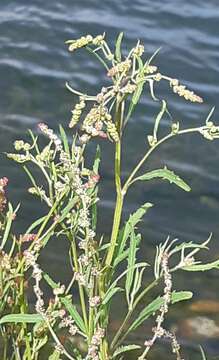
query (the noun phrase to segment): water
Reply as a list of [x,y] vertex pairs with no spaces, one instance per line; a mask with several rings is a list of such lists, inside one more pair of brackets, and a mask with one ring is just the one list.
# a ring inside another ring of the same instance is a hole
[[[70,81],[72,85],[78,89],[85,89],[89,93],[95,93],[98,88],[97,84],[104,80],[104,73],[97,62],[82,51],[79,55],[73,56],[66,51],[65,40],[79,37],[85,33],[99,34],[105,31],[111,45],[119,31],[125,31],[126,47],[133,45],[136,39],[140,38],[145,43],[146,53],[149,57],[157,48],[162,47],[156,63],[161,66],[162,72],[179,78],[205,99],[204,104],[195,106],[184,102],[161,86],[158,92],[160,98],[164,97],[168,99],[171,112],[183,125],[196,126],[204,119],[212,106],[217,105],[219,93],[219,25],[219,9],[217,0],[156,1],[142,0],[101,1],[96,0],[72,1],[68,0],[56,1],[28,0],[11,1],[1,0],[0,9],[0,152],[11,151],[13,140],[22,137],[29,127],[34,130],[38,121],[45,121],[55,129],[60,122],[67,125],[74,100],[65,88],[65,81]],[[218,215],[219,211],[219,193],[218,142],[203,141],[199,136],[186,136],[178,142],[172,141],[164,145],[162,149],[154,154],[150,164],[151,168],[160,167],[166,164],[187,180],[191,184],[193,191],[187,194],[167,184],[157,183],[149,186],[141,185],[132,192],[127,200],[124,216],[147,200],[156,204],[141,227],[145,237],[145,257],[153,252],[152,244],[163,241],[168,234],[183,240],[204,241],[212,230],[213,235],[211,256],[216,259],[219,254],[217,239],[219,235]],[[159,109],[146,97],[132,121],[126,134],[123,172],[124,178],[144,150],[147,131],[151,129],[152,115]],[[26,225],[39,211],[39,207],[25,192],[27,181],[21,170],[14,164],[7,161],[4,154],[1,158],[1,176],[7,176],[10,180],[10,195],[15,202],[22,201],[22,209],[19,227]],[[217,273],[204,275],[204,287],[198,275],[189,276],[189,281],[183,278],[178,280],[178,287],[194,289],[196,299],[218,299]],[[103,162],[101,174],[106,190],[101,205],[104,215],[104,227],[108,231],[111,225],[109,218],[114,200],[111,195],[113,188],[113,182],[109,160],[112,156],[109,145],[103,153]],[[50,245],[42,260],[53,273],[58,265],[65,265],[65,248],[62,256],[57,256],[57,246],[62,250],[63,244]],[[193,345],[201,342],[205,344],[209,353],[214,355],[219,353],[219,348],[215,342],[194,338]],[[218,112],[216,108],[214,120],[218,120]],[[64,281],[65,272],[61,276]]]

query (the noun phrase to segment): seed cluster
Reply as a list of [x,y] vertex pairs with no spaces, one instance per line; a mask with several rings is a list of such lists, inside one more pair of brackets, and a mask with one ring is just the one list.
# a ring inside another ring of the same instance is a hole
[[152,74],[156,72],[157,70],[157,66],[152,65],[148,65],[145,67],[145,71],[143,71],[147,74]]
[[135,56],[141,57],[143,55],[144,51],[144,45],[140,44],[136,44],[138,45],[133,49],[133,53],[131,53]]
[[200,128],[200,130],[199,130],[201,134],[206,139],[211,141],[215,139],[219,138],[219,126],[213,125],[215,124],[211,121],[208,121],[204,127]]
[[118,74],[122,73],[127,74],[130,69],[132,64],[131,62],[132,61],[127,59],[127,60],[124,61],[119,63],[110,69],[109,70],[107,74],[109,77],[113,77]]
[[69,47],[69,51],[71,52],[75,51],[75,50],[83,47],[89,45],[94,45],[96,46],[101,45],[104,39],[104,35],[99,35],[95,37],[94,37],[91,35],[86,35],[88,36],[83,36],[80,38],[76,40],[69,41],[68,43],[70,43]]
[[98,350],[101,343],[101,341],[105,334],[105,332],[103,328],[98,328],[95,332],[91,340],[91,343],[88,348],[88,353],[85,359],[88,360],[98,360],[100,359],[98,354]]
[[137,84],[132,84],[129,82],[128,81],[127,85],[126,85],[120,89],[121,93],[126,94],[131,94],[135,91],[137,86],[135,85]]
[[159,313],[156,318],[156,326],[152,330],[154,334],[152,338],[148,340],[146,340],[144,344],[146,348],[139,360],[144,360],[148,352],[158,338],[164,337],[170,339],[172,348],[172,352],[176,354],[178,360],[182,360],[180,353],[180,346],[176,338],[175,334],[172,333],[164,329],[162,325],[165,319],[165,314],[168,314],[169,306],[171,301],[172,285],[172,276],[170,272],[169,265],[169,254],[166,250],[162,254],[161,262],[162,272],[163,270],[164,283],[165,287],[164,288],[163,303],[159,310]]
[[71,120],[69,124],[69,127],[72,128],[77,124],[80,119],[81,113],[82,115],[82,110],[85,108],[86,104],[83,98],[81,98],[79,103],[75,105],[75,107],[72,111],[72,115]]
[[[99,136],[104,138],[108,135],[110,139],[111,139],[116,142],[119,141],[119,136],[115,125],[112,120],[112,116],[109,113],[106,107],[99,105],[98,106],[94,105],[86,116],[82,124],[82,130],[86,132],[88,136],[81,137],[82,142],[84,142],[88,141],[90,137],[94,137]],[[106,130],[107,134],[103,130],[104,125],[106,126]]]
[[8,178],[6,177],[2,177],[4,178],[0,178],[0,212],[4,211],[5,208],[7,203],[7,200],[5,192],[5,187],[6,187],[8,183]]
[[182,85],[180,85],[178,80],[177,79],[173,79],[170,81],[170,85],[173,89],[173,92],[177,94],[182,97],[183,97],[187,100],[192,101],[190,102],[195,102],[202,103],[203,101],[203,99],[199,96],[194,93],[194,92],[187,89],[186,86]]

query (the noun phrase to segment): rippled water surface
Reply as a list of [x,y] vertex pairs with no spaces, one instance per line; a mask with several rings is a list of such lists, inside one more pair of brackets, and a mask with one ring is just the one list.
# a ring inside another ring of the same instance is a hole
[[[35,131],[37,122],[44,121],[56,129],[60,122],[67,126],[70,116],[70,111],[75,100],[65,89],[65,81],[70,81],[74,88],[83,89],[88,93],[95,93],[99,87],[100,81],[104,81],[104,73],[97,62],[82,51],[79,55],[73,56],[66,51],[65,40],[79,37],[85,33],[97,34],[106,32],[111,45],[119,31],[125,31],[126,48],[133,45],[138,37],[145,43],[146,55],[150,56],[157,48],[161,47],[157,62],[162,72],[181,79],[184,83],[202,96],[205,101],[203,105],[193,105],[186,103],[161,85],[158,94],[160,98],[166,98],[169,102],[169,108],[175,118],[185,125],[197,126],[206,116],[212,106],[216,104],[215,121],[219,120],[218,100],[219,96],[219,4],[217,0],[168,0],[164,1],[134,0],[112,0],[108,1],[88,0],[64,0],[60,1],[24,0],[11,1],[1,0],[0,5],[0,152],[10,151],[14,140],[21,137],[29,128]],[[158,153],[154,154],[150,164],[152,168],[166,164],[185,178],[191,184],[193,191],[187,194],[167,184],[159,183],[140,187],[127,198],[124,216],[147,200],[156,204],[141,227],[145,238],[145,257],[153,252],[153,245],[165,239],[168,234],[183,240],[203,241],[212,230],[213,234],[211,257],[217,258],[219,254],[219,165],[219,143],[204,141],[198,136],[187,136],[177,141],[168,142]],[[146,97],[132,120],[126,135],[123,167],[124,177],[144,150],[147,131],[151,131],[152,116],[159,108]],[[9,176],[11,186],[11,196],[17,201],[22,201],[20,228],[28,223],[39,211],[39,207],[25,192],[27,181],[21,170],[1,156],[1,176]],[[217,272],[204,275],[204,282],[196,275],[179,279],[179,287],[194,289],[196,298],[218,300]],[[114,201],[112,196],[113,182],[110,161],[112,148],[108,146],[103,152],[103,162],[101,174],[106,190],[101,205],[104,214],[102,228],[109,230],[111,225],[109,218]],[[62,243],[58,243],[55,250],[52,245],[42,260],[49,265],[51,271],[55,271],[57,265],[65,267],[65,250]],[[194,338],[193,345],[201,343],[206,346],[210,354],[215,355],[219,353],[218,339]],[[173,323],[180,323],[173,313]],[[185,343],[193,343],[184,335]],[[63,257],[59,255],[58,249],[63,250]],[[94,153],[93,146],[90,153]]]

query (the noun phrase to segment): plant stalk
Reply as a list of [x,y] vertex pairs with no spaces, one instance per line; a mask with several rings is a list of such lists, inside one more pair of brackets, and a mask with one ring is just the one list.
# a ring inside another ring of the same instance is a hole
[[121,182],[121,143],[122,127],[124,108],[124,103],[118,99],[117,100],[115,118],[115,122],[116,126],[119,136],[119,141],[115,145],[115,181],[117,197],[116,200],[116,204],[114,213],[114,217],[112,230],[110,244],[105,263],[105,264],[108,269],[111,265],[116,247],[116,243],[120,225],[123,206],[123,198]]
[[201,128],[202,127],[197,127],[195,128],[186,129],[182,130],[179,130],[177,134],[171,133],[162,138],[153,146],[147,151],[143,157],[136,166],[131,173],[124,185],[122,189],[122,194],[125,195],[129,187],[135,180],[134,178],[136,174],[141,168],[145,162],[154,150],[161,145],[161,144],[175,136],[187,133],[198,132],[200,132]]

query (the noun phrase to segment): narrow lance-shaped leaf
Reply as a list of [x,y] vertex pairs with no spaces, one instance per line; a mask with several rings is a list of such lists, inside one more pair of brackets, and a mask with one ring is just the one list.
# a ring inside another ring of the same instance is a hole
[[116,41],[115,52],[115,56],[117,61],[121,62],[122,58],[121,51],[121,45],[124,34],[123,32],[120,32],[118,36]]
[[107,64],[101,56],[95,51],[90,47],[88,46],[86,46],[86,50],[96,57],[99,61],[106,69],[108,72],[109,70],[109,68]]
[[82,332],[86,333],[86,329],[83,320],[78,312],[76,308],[77,307],[73,305],[71,299],[68,297],[63,297],[59,299],[62,301],[61,302],[66,308],[67,310],[70,314],[78,327],[79,327]]
[[195,264],[186,266],[182,268],[183,270],[190,271],[208,271],[214,269],[219,269],[219,260],[217,260],[210,263],[204,264]]
[[134,93],[130,102],[130,103],[126,117],[124,123],[125,124],[127,123],[133,112],[140,99],[141,95],[142,94],[145,82],[146,81],[142,79],[139,79],[138,82],[137,87]]
[[123,289],[119,287],[115,287],[106,292],[105,296],[102,301],[102,305],[106,305],[112,298],[116,293],[123,291]]
[[54,350],[54,352],[49,356],[48,360],[59,360],[61,355],[60,351],[56,350]]
[[[108,289],[108,292],[112,289],[116,287],[119,281],[130,271],[132,271],[132,268],[129,268],[127,269],[120,274],[113,282]],[[144,262],[139,263],[135,264],[133,268],[135,269],[137,268],[141,268],[147,266],[148,266],[148,264]]]
[[126,298],[129,305],[130,302],[130,293],[133,281],[134,275],[135,270],[134,267],[136,260],[137,245],[138,239],[140,235],[136,235],[134,232],[134,229],[132,228],[130,239],[130,243],[128,260],[127,269],[129,269],[131,270],[127,272],[126,279],[125,287],[126,291]]
[[146,71],[147,66],[150,65],[150,64],[152,61],[156,56],[161,49],[161,48],[162,47],[158,48],[146,62],[145,61],[144,67],[144,71]]
[[[4,249],[3,248],[5,245],[9,236],[13,220],[14,216],[14,211],[12,206],[10,202],[8,205],[7,221],[4,233],[1,244],[0,249]],[[16,213],[16,210],[15,211]]]
[[101,152],[99,144],[96,149],[95,159],[94,160],[93,171],[97,174],[98,174],[100,162],[101,160]]
[[43,319],[41,315],[37,314],[10,314],[3,316],[0,320],[0,324],[9,323],[37,323],[43,321]]
[[191,189],[189,185],[177,175],[172,171],[171,171],[165,167],[163,168],[165,169],[160,169],[154,170],[145,174],[134,179],[133,182],[140,180],[141,181],[147,181],[156,178],[160,178],[166,180],[167,180],[171,183],[173,183],[179,187],[186,191],[190,191]]
[[[60,297],[60,300],[61,302],[66,308],[74,320],[75,322],[81,330],[81,331],[85,332],[85,326],[82,318],[78,312],[75,305],[73,305],[71,299],[67,296],[65,297]],[[48,274],[44,273],[43,276],[44,279],[51,287],[53,289],[57,288],[59,286]]]
[[157,116],[155,120],[153,135],[153,137],[157,142],[157,134],[160,122],[165,112],[167,107],[166,102],[165,100],[162,100],[162,106],[160,111]]
[[153,205],[152,203],[146,203],[140,207],[137,211],[130,215],[130,216],[127,222],[123,228],[120,232],[118,238],[118,245],[117,256],[116,254],[114,265],[117,265],[119,262],[125,258],[123,253],[126,245],[127,240],[131,232],[132,228],[134,228],[146,213]]
[[[160,309],[161,306],[163,305],[164,301],[162,298],[163,297],[159,297],[154,300],[141,311],[137,318],[129,327],[127,334],[131,331],[133,331],[138,327],[147,319]],[[171,302],[172,304],[192,298],[193,294],[189,291],[182,291],[176,292],[174,291],[171,295]]]
[[61,138],[63,142],[65,152],[70,156],[70,151],[68,141],[67,136],[64,129],[60,124],[59,127]]
[[26,173],[28,176],[34,188],[37,189],[38,187],[36,182],[33,176],[29,170],[26,165],[23,165],[23,168]]
[[144,71],[144,65],[142,60],[140,56],[135,55],[136,59],[137,59],[138,65],[140,72],[140,73],[143,77]]
[[59,284],[54,281],[47,273],[43,273],[43,277],[44,279],[52,289],[58,288],[59,286]]
[[[35,353],[37,353],[42,347],[48,343],[48,336],[44,336],[43,338],[39,340],[37,346],[35,348]],[[39,325],[40,327],[40,324]]]
[[[101,159],[101,154],[100,147],[98,144],[96,151],[95,158],[93,166],[93,170],[95,174],[98,174],[99,170],[99,167]],[[92,203],[92,209],[91,214],[92,218],[91,221],[92,225],[92,229],[95,231],[97,223],[97,205],[96,201],[93,205]],[[98,187],[96,187],[95,190],[94,196],[97,197],[98,191]]]
[[130,296],[130,308],[132,308],[135,298],[136,295],[140,289],[142,284],[142,279],[145,268],[140,269],[142,270],[136,269],[135,272],[133,280],[132,290]]
[[119,355],[124,354],[122,353],[126,352],[139,349],[140,348],[142,348],[138,345],[132,344],[131,345],[127,345],[119,347],[113,354],[112,358],[114,358],[118,356]]
[[199,346],[202,358],[202,360],[207,360],[207,358],[203,349],[201,346]]
[[77,195],[76,197],[75,197],[70,201],[69,202],[66,207],[62,210],[61,215],[59,219],[59,222],[62,222],[65,218],[66,216],[75,205],[77,203],[78,199]]
[[38,225],[42,224],[44,220],[45,220],[47,216],[46,215],[42,217],[33,222],[26,231],[25,233],[27,234],[32,232]]
[[138,78],[136,79],[137,81],[137,86],[131,99],[127,114],[125,119],[124,124],[126,124],[131,116],[136,106],[139,102],[143,91],[145,82],[146,82],[144,74],[144,66],[142,60],[139,56],[136,56],[137,62],[138,62],[139,72]]

